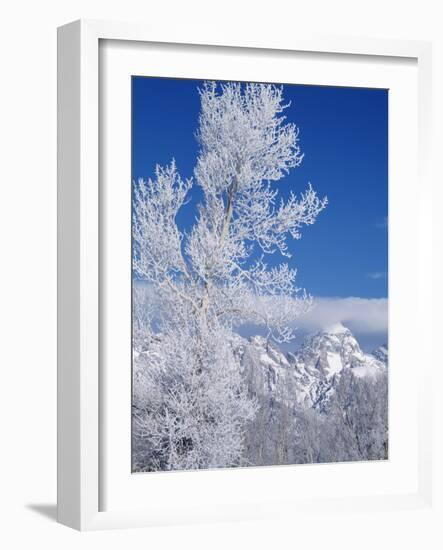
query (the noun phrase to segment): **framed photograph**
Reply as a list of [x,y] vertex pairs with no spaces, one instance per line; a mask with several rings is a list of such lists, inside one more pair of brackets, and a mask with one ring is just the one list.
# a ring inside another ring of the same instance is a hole
[[60,27],[58,69],[59,298],[58,325],[58,520],[78,530],[284,516],[322,508],[372,510],[428,506],[431,498],[430,383],[430,335],[421,319],[429,318],[430,220],[426,212],[429,193],[430,49],[429,43],[299,36],[286,42],[224,38],[206,43],[197,37],[161,36],[148,27],[85,20]]

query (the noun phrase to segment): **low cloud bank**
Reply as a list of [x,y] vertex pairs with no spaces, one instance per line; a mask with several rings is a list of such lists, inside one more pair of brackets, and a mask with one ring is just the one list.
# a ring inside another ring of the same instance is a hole
[[[312,309],[305,315],[297,319],[294,325],[296,337],[294,341],[281,347],[288,351],[292,351],[300,345],[304,337],[308,334],[330,329],[330,328],[341,324],[350,329],[357,339],[364,351],[371,351],[377,347],[388,342],[388,298],[371,298],[349,297],[344,298],[324,297],[314,297],[314,303]],[[243,325],[237,330],[241,335],[247,337],[257,334],[264,334],[263,330],[255,326]],[[156,310],[155,297],[151,292],[150,286],[140,282],[135,282],[135,287],[144,287],[150,296],[152,309]]]
[[[317,297],[311,310],[305,315],[297,319],[294,324],[295,332],[295,339],[289,343],[280,345],[284,351],[293,351],[299,347],[306,335],[322,331],[330,331],[341,325],[349,328],[356,338],[364,351],[369,352],[388,342],[388,298],[372,299],[353,297],[341,298]],[[257,334],[266,334],[263,330],[257,327],[249,325],[244,325],[238,329],[242,336],[247,337]]]
[[300,344],[303,337],[307,334],[324,330],[329,330],[329,328],[340,324],[350,329],[357,339],[363,349],[368,352],[388,342],[388,298],[373,299],[356,297],[338,298],[333,298],[323,297],[314,299],[313,308],[304,316],[299,318],[296,323],[296,340],[292,346],[288,344],[287,349],[296,347]]
[[352,331],[363,333],[387,333],[388,327],[388,301],[386,298],[374,299],[370,299],[354,297],[346,298],[315,298],[313,308],[304,316],[297,320],[297,326],[301,329],[308,331],[313,331],[324,330],[328,327],[340,323],[347,327]]

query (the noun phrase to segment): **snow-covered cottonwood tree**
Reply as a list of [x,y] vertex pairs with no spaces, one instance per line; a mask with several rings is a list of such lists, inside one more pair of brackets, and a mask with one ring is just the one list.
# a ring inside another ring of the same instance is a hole
[[[156,168],[155,179],[134,183],[133,220],[133,267],[135,275],[150,285],[160,305],[157,312],[156,330],[162,352],[154,352],[155,360],[149,361],[149,350],[141,350],[140,362],[147,362],[138,381],[138,392],[146,396],[135,403],[134,429],[135,469],[146,470],[234,466],[243,463],[244,429],[255,412],[255,404],[242,385],[239,363],[232,343],[234,326],[247,322],[266,327],[269,336],[280,342],[291,340],[293,321],[310,308],[311,298],[295,285],[296,271],[285,262],[269,267],[264,258],[274,253],[280,258],[289,257],[287,238],[300,239],[302,226],[314,223],[319,213],[327,204],[327,199],[319,199],[311,186],[297,198],[292,192],[286,202],[279,200],[276,183],[292,168],[299,166],[302,160],[296,125],[285,121],[282,88],[273,85],[228,83],[220,85],[209,81],[200,89],[201,107],[197,136],[200,146],[193,181],[181,179],[174,161],[168,166]],[[185,232],[179,228],[176,219],[193,184],[200,187],[203,199],[197,208],[194,226]]]

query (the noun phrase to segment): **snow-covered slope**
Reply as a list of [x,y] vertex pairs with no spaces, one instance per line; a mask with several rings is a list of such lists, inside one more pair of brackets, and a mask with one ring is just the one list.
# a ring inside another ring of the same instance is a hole
[[349,329],[341,325],[336,325],[326,330],[307,337],[300,348],[296,353],[285,355],[275,346],[262,337],[255,336],[248,342],[243,341],[239,348],[245,375],[252,393],[293,404],[295,402],[301,406],[322,409],[327,402],[340,378],[342,372],[347,368],[356,377],[376,377],[386,369],[387,355],[387,348],[383,346],[384,356],[380,350],[377,354],[367,354],[362,351],[357,341]]
[[[306,337],[297,352],[285,354],[273,343],[261,336],[255,336],[247,340],[238,336],[234,337],[233,346],[241,364],[244,378],[252,395],[270,402],[276,401],[284,403],[290,407],[297,405],[303,407],[324,410],[344,370],[348,370],[358,378],[368,377],[373,379],[385,371],[387,367],[388,351],[386,346],[382,346],[370,354],[364,353],[350,330],[341,325],[335,325],[325,330]],[[143,387],[143,379],[148,369],[161,369],[162,345],[161,335],[157,335],[143,346],[143,351],[134,351],[134,400],[141,403],[147,398],[140,389],[140,396],[136,390]]]
[[293,369],[284,353],[279,350],[275,344],[260,336],[254,336],[247,341],[243,339],[239,338],[238,343],[238,353],[241,359],[242,369],[250,391],[254,396],[267,397],[271,399],[286,400],[287,392],[293,381]]

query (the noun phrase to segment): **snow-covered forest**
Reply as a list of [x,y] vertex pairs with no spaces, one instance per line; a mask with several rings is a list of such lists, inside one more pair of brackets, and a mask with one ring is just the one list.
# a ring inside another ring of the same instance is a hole
[[[294,354],[283,354],[278,345],[291,343],[298,318],[312,307],[312,297],[296,285],[296,270],[289,266],[288,240],[301,238],[303,229],[313,224],[327,205],[327,199],[319,197],[310,184],[299,194],[292,193],[284,201],[278,191],[287,171],[298,168],[302,161],[298,128],[284,117],[283,87],[261,84],[207,83],[199,90],[201,105],[197,136],[200,147],[193,178],[183,180],[173,159],[168,166],[157,166],[154,178],[133,183],[133,268],[135,280],[133,302],[133,472],[355,460],[387,459],[387,350],[378,350],[375,355],[364,354],[350,331],[339,325],[308,338]],[[202,199],[196,208],[192,228],[182,229],[176,220],[193,186],[198,186]],[[246,339],[239,337],[238,328],[245,324],[256,326],[259,335]]]

